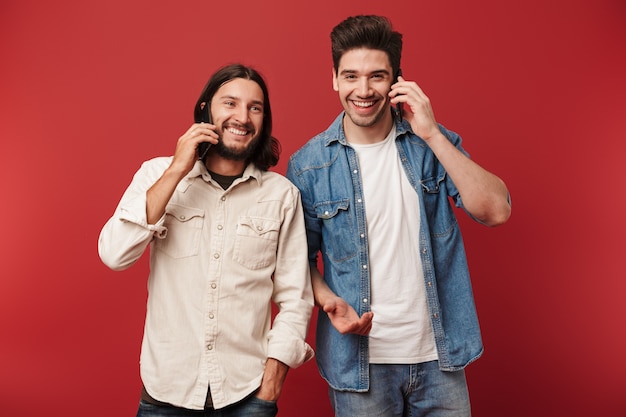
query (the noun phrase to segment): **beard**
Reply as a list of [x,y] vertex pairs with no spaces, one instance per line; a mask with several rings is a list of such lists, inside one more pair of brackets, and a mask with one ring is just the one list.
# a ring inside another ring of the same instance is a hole
[[260,141],[260,135],[257,135],[244,149],[240,149],[226,146],[220,138],[219,142],[215,145],[216,153],[222,157],[229,160],[240,161],[244,161],[250,159],[255,153],[259,145]]

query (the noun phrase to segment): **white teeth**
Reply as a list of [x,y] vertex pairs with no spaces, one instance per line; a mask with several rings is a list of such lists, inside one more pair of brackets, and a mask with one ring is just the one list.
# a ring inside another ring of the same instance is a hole
[[355,101],[353,102],[355,106],[365,108],[365,107],[369,107],[375,104],[373,103],[375,102],[357,102]]
[[227,128],[227,131],[236,135],[242,135],[242,136],[247,134],[247,131],[245,130],[241,130],[233,128]]

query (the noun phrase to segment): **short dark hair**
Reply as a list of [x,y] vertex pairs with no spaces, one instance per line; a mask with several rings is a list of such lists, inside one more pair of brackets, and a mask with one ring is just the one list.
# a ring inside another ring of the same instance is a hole
[[334,27],[330,35],[331,41],[332,56],[335,73],[337,73],[340,60],[344,53],[357,48],[366,48],[380,50],[386,52],[389,58],[394,75],[397,76],[400,67],[402,48],[402,34],[393,30],[392,25],[388,18],[383,16],[371,15],[359,15],[349,17]]
[[256,82],[260,87],[263,93],[263,100],[264,104],[263,115],[263,125],[256,151],[251,157],[249,161],[254,163],[258,168],[265,171],[278,163],[281,150],[280,142],[276,138],[272,136],[272,117],[268,89],[266,84],[260,73],[251,67],[236,63],[224,66],[216,71],[211,77],[204,88],[194,108],[194,120],[197,122],[202,120],[202,113],[205,106],[209,106],[213,97],[219,88],[224,84],[236,78],[240,78]]

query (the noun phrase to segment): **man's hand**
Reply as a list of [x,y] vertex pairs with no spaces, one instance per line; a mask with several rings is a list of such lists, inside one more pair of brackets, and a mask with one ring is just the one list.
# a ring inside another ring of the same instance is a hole
[[336,330],[343,334],[352,333],[360,335],[368,335],[372,327],[373,312],[366,312],[360,318],[354,309],[340,297],[336,297],[323,305],[323,309],[327,314]]
[[316,265],[312,265],[310,270],[311,276],[311,280],[316,303],[328,316],[336,330],[343,334],[351,333],[361,335],[368,335],[372,326],[373,312],[366,312],[360,318],[354,308],[343,299],[337,295],[328,287]]
[[285,378],[289,369],[287,365],[273,358],[268,358],[266,364],[264,373],[261,385],[256,395],[257,398],[267,401],[272,401],[276,402],[280,396]]
[[204,123],[194,124],[178,139],[174,156],[171,164],[153,186],[147,191],[146,212],[147,224],[154,224],[163,216],[166,206],[174,192],[177,185],[189,172],[193,167],[198,157],[196,149],[199,143],[208,141],[214,144],[218,142],[218,134],[214,131],[215,125]]
[[414,133],[426,141],[435,135],[441,134],[433,112],[429,98],[415,82],[411,81],[407,81],[399,75],[398,82],[392,85],[389,95],[393,104],[405,103],[404,110],[404,118],[410,123]]
[[215,131],[215,125],[207,123],[196,123],[191,126],[178,140],[175,151],[173,160],[169,169],[178,172],[182,174],[181,178],[185,176],[193,167],[198,157],[197,152],[198,145],[202,142],[209,142],[212,144],[218,144],[218,135]]

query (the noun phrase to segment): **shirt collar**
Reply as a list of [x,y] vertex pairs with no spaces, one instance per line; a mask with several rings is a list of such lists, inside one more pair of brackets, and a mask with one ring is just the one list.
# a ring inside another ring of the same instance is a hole
[[[190,172],[185,177],[187,183],[190,184],[194,179],[198,177],[202,177],[206,181],[210,180],[210,175],[205,165],[202,160],[197,160],[194,165]],[[262,185],[262,176],[263,172],[259,169],[258,169],[254,163],[249,163],[244,170],[243,174],[239,181],[246,181],[252,178],[256,180],[259,186]]]

